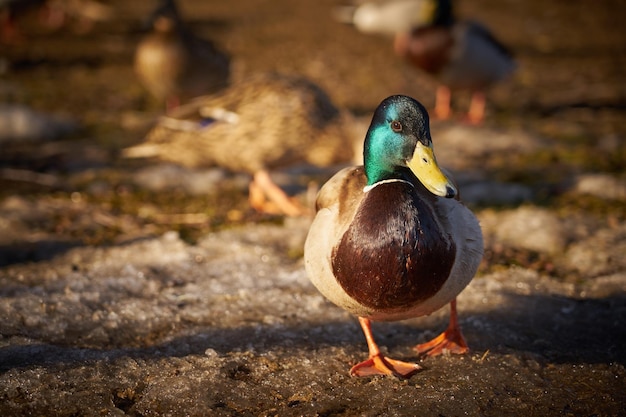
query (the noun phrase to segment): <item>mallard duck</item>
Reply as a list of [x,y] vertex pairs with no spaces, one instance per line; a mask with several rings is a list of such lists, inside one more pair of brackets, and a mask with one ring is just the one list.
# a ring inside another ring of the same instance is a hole
[[376,109],[364,142],[364,166],[343,168],[322,187],[317,198],[317,212],[305,242],[304,257],[307,275],[320,292],[333,303],[358,317],[369,347],[369,358],[353,366],[349,373],[354,376],[383,375],[409,377],[420,369],[420,365],[388,358],[382,355],[373,337],[370,321],[395,321],[427,315],[450,303],[451,307],[450,323],[446,331],[432,341],[416,346],[417,352],[435,356],[443,352],[464,353],[468,349],[457,322],[456,297],[468,284],[476,272],[483,255],[482,233],[476,217],[457,198],[457,187],[439,168],[433,151],[428,114],[423,105],[408,96],[396,95],[385,99]]
[[355,4],[340,6],[333,9],[333,16],[340,22],[353,25],[359,32],[370,34],[384,34],[393,35],[399,32],[408,31],[416,27],[431,25],[436,17],[438,0],[387,0],[385,1],[375,1],[359,2]]
[[[220,166],[235,171],[251,173],[253,177],[250,187],[250,201],[253,207],[261,211],[270,212],[273,203],[282,213],[294,216],[304,214],[304,210],[289,199],[284,192],[271,181],[268,171],[298,164],[310,164],[323,167],[353,161],[355,144],[359,134],[355,131],[351,115],[338,109],[322,89],[305,78],[271,73],[257,75],[233,85],[222,92],[214,95],[200,97],[162,117],[158,123],[147,135],[144,143],[128,149],[123,154],[128,157],[154,157],[192,167]],[[267,203],[263,197],[268,197],[272,203]]]
[[167,109],[171,109],[179,105],[181,101],[204,94],[213,93],[227,86],[230,69],[229,57],[219,50],[209,41],[198,37],[191,32],[182,21],[174,0],[163,0],[153,13],[151,19],[153,30],[141,40],[136,49],[134,60],[134,68],[139,80],[156,99],[166,103]]
[[451,2],[440,0],[437,7],[436,18],[432,25],[415,27],[407,31],[398,31],[394,40],[394,49],[397,54],[414,66],[435,77],[440,84],[436,95],[435,116],[440,119],[446,119],[451,115],[450,104],[451,90],[470,90],[472,94],[467,120],[473,124],[479,124],[483,121],[485,112],[485,90],[495,83],[504,79],[514,71],[515,63],[509,51],[481,24],[471,21],[457,21],[453,18]]

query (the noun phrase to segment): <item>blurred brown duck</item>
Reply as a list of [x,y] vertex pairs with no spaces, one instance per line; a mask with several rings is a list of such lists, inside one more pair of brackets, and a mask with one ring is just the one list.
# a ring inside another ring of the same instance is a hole
[[515,63],[509,51],[480,23],[469,21],[456,21],[453,16],[451,0],[439,0],[437,3],[436,16],[432,25],[415,27],[410,30],[397,33],[394,42],[395,53],[411,64],[436,78],[440,84],[437,91],[434,117],[444,120],[451,115],[450,104],[451,90],[468,90],[473,92],[467,117],[467,121],[473,124],[479,124],[483,121],[485,112],[485,90],[495,83],[504,79],[514,71]]
[[161,119],[148,135],[143,143],[125,150],[125,157],[153,157],[191,167],[221,166],[230,170],[250,173],[253,177],[250,186],[250,203],[258,211],[272,212],[277,208],[280,212],[292,216],[302,215],[306,210],[290,199],[269,177],[270,170],[302,164],[309,164],[322,167],[354,161],[354,145],[360,135],[351,115],[336,108],[323,90],[303,77],[273,74],[259,74],[230,87],[218,94],[200,97],[175,109]]
[[144,37],[137,46],[134,62],[134,68],[139,80],[156,99],[166,103],[166,109],[172,109],[184,100],[201,95],[215,92],[227,86],[230,69],[230,59],[209,41],[199,38],[187,28],[181,18],[174,0],[163,0],[151,15],[152,32]]

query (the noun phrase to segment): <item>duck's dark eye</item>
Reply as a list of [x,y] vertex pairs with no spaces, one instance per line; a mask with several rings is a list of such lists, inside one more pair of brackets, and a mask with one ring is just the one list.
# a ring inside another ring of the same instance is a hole
[[395,120],[391,122],[391,129],[395,132],[401,132],[402,130],[402,125],[399,121]]

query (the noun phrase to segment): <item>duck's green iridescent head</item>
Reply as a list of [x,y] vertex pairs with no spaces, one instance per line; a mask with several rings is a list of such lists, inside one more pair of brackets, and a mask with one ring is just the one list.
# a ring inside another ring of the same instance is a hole
[[428,114],[424,106],[412,98],[401,95],[395,95],[383,100],[376,110],[365,139],[364,150],[364,166],[369,186],[381,181],[391,179],[404,179],[408,174],[407,169],[411,171],[428,190],[434,194],[445,197],[454,197],[457,192],[455,187],[439,168],[434,155],[430,131]]

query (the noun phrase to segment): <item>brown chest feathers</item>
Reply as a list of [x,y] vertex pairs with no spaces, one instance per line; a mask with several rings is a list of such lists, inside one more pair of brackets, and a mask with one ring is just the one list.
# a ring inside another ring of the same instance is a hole
[[454,45],[454,40],[449,28],[433,26],[435,27],[418,28],[409,33],[400,34],[396,36],[395,43],[395,50],[398,55],[405,58],[408,62],[430,74],[435,75],[439,74],[445,66],[449,63],[452,49]]
[[416,191],[409,183],[395,182],[375,187],[366,194],[350,226],[333,252],[332,267],[336,278],[347,294],[363,305],[381,311],[409,308],[434,295],[446,281],[454,262],[456,248],[454,243],[437,220],[432,208],[417,197]]

